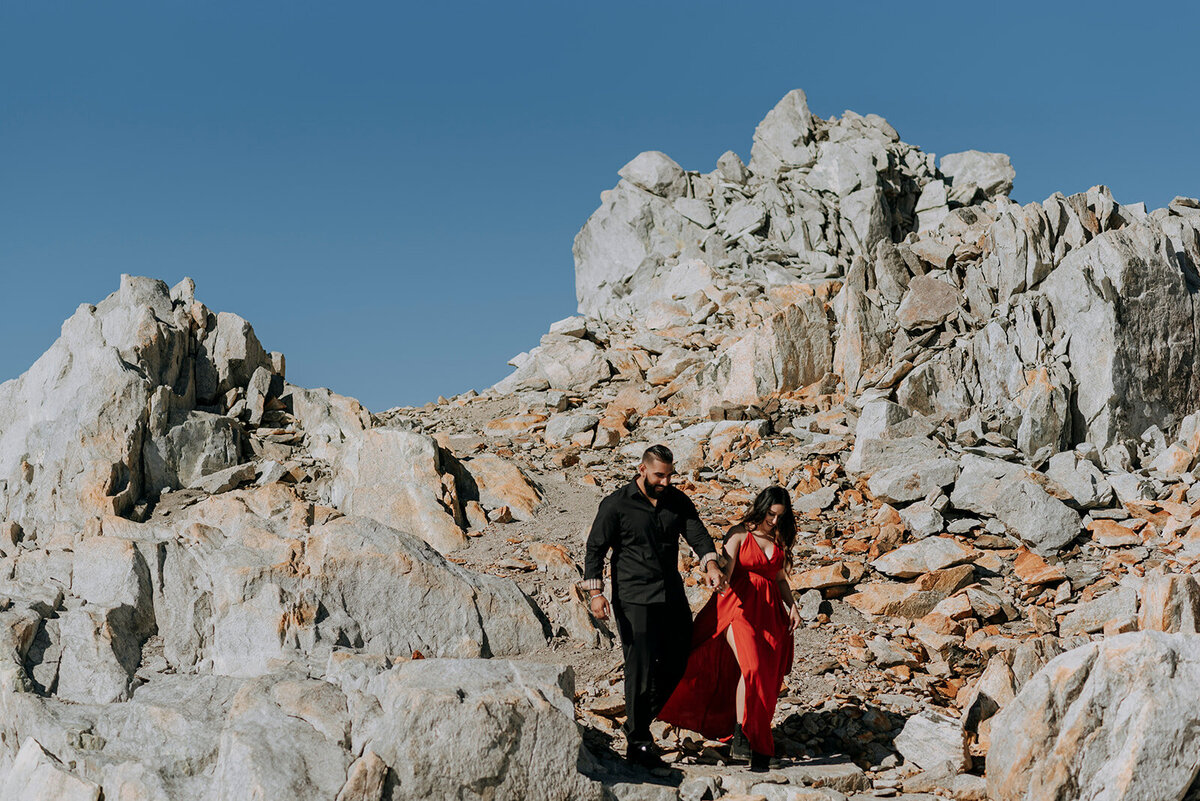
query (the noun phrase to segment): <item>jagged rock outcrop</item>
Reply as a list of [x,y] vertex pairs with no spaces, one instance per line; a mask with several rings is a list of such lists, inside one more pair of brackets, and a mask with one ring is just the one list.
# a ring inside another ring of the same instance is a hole
[[994,718],[988,761],[988,797],[1002,801],[1034,798],[1182,799],[1192,786],[1200,760],[1200,746],[1193,734],[1197,726],[1195,695],[1200,668],[1200,641],[1190,636],[1138,631],[1080,647],[1049,661]]
[[[403,749],[378,731],[369,753],[353,734],[366,726],[365,686],[350,690],[324,680],[351,656],[379,672],[412,658],[518,656],[544,647],[549,623],[537,605],[509,579],[473,572],[439,554],[463,546],[466,519],[458,491],[491,508],[502,499],[530,514],[541,498],[517,467],[480,456],[477,480],[431,438],[408,430],[379,428],[358,402],[327,391],[297,388],[284,381],[282,355],[265,352],[247,321],[227,313],[213,314],[195,300],[190,280],[170,290],[159,281],[124,276],[119,290],[96,306],[84,306],[64,325],[62,337],[25,375],[0,387],[0,460],[9,478],[0,488],[0,515],[4,520],[0,655],[0,703],[6,727],[0,748],[0,775],[19,796],[193,799],[336,797],[350,784],[370,788],[400,769]],[[591,787],[576,771],[580,740],[556,739],[563,787]],[[564,797],[504,762],[486,780],[520,784],[535,797]],[[491,701],[502,738],[523,701],[510,694]],[[464,769],[445,768],[439,781],[471,783]],[[439,703],[426,715],[431,723],[450,712]],[[569,680],[558,677],[552,692],[570,692]],[[556,725],[543,710],[537,727]]]
[[245,461],[239,425],[222,416],[241,394],[255,371],[273,364],[244,319],[229,313],[214,314],[194,299],[190,280],[172,289],[153,279],[122,276],[120,289],[97,305],[83,304],[63,326],[61,336],[25,374],[0,386],[0,475],[4,476],[0,517],[19,523],[28,532],[45,536],[82,527],[89,518],[130,512],[137,503]]

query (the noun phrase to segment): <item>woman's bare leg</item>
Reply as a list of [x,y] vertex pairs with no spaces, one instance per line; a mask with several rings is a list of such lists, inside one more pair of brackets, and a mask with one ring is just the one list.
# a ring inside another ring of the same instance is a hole
[[727,627],[726,632],[726,638],[730,648],[739,666],[739,678],[735,698],[735,708],[736,722],[744,725],[746,712],[746,691],[744,674],[742,673],[735,640],[733,633],[733,625]]

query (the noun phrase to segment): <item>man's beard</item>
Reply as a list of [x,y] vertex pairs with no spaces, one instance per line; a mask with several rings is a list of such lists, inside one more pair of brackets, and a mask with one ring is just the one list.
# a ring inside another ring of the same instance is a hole
[[653,485],[646,481],[645,486],[647,495],[654,497],[659,497],[665,489],[665,485]]

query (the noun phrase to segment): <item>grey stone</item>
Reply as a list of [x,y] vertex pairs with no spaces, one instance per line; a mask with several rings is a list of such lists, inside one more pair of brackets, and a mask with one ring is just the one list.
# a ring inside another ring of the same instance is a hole
[[193,488],[200,489],[209,494],[216,494],[226,492],[254,479],[257,473],[255,465],[251,463],[245,463],[214,472],[195,479],[189,486]]
[[249,414],[248,421],[251,426],[256,427],[261,424],[266,402],[271,394],[273,376],[271,367],[265,366],[259,366],[254,371],[247,384],[246,403]]
[[512,392],[534,380],[543,388],[567,391],[585,391],[608,379],[612,372],[603,351],[593,342],[565,336],[559,339],[547,342],[532,350],[528,357],[514,373],[495,385],[500,392]]
[[345,783],[350,756],[346,749],[349,744],[350,716],[343,693],[329,684],[315,679],[295,679],[279,681],[271,677],[244,685],[233,700],[229,714],[223,727],[213,776],[212,797],[221,801],[247,798],[334,797]]
[[877,172],[881,163],[886,165],[886,153],[878,142],[860,139],[820,144],[818,158],[808,176],[808,183],[812,188],[844,197],[860,189],[873,188],[877,181]]
[[717,223],[727,238],[734,239],[757,230],[766,222],[766,209],[759,203],[752,200],[743,200],[735,203],[718,219]]
[[[1198,395],[1195,336],[1198,311],[1191,302],[1190,266],[1200,262],[1200,245],[1194,229],[1180,222],[1168,224],[1150,219],[1099,235],[1065,256],[1041,287],[1051,303],[1056,324],[1071,333],[1068,349],[1078,414],[1073,420],[1074,438],[1092,442],[1102,450],[1120,441],[1137,438],[1150,426],[1194,407]],[[1171,359],[1146,356],[1171,352]]]
[[569,442],[574,435],[588,431],[596,427],[600,417],[592,414],[580,412],[555,414],[547,422],[544,436],[547,444],[558,445]]
[[132,541],[109,535],[85,539],[76,545],[71,587],[72,593],[90,604],[102,607],[129,607],[131,621],[136,631],[145,636],[154,630],[153,592],[149,568],[143,555]]
[[1196,695],[1200,682],[1200,643],[1194,635],[1134,632],[1090,643],[1058,656],[1038,672],[992,720],[986,775],[989,798],[1005,801],[1029,798],[1033,796],[1124,799],[1183,798],[1194,780],[1200,756],[1200,741],[1188,734],[1200,725]]
[[582,338],[586,336],[588,330],[586,318],[581,316],[572,316],[560,320],[552,324],[549,328],[549,333],[559,335],[578,338]]
[[646,151],[637,156],[618,171],[619,176],[644,189],[657,195],[667,196],[680,193],[685,183],[685,175],[683,169],[667,155],[658,151]]
[[1065,451],[1051,457],[1045,468],[1046,476],[1069,494],[1076,505],[1084,509],[1106,506],[1112,501],[1113,491],[1101,470],[1092,462],[1083,458],[1075,451]]
[[188,411],[177,422],[159,433],[152,431],[142,450],[146,487],[151,493],[195,485],[205,477],[237,465],[242,462],[241,453],[245,437],[240,424],[226,416],[197,411]]
[[714,226],[714,219],[710,205],[706,201],[696,198],[679,198],[674,201],[673,206],[681,215],[705,229]]
[[725,403],[754,404],[773,394],[795,390],[813,383],[831,372],[833,355],[829,322],[822,302],[814,297],[804,297],[778,311],[761,325],[720,352],[698,377],[699,393],[697,405],[702,410]]
[[897,319],[901,326],[907,329],[933,326],[942,322],[961,305],[961,292],[948,282],[927,276],[916,276],[909,283],[909,289],[897,311]]
[[888,436],[896,425],[908,419],[912,416],[910,411],[895,403],[884,399],[879,399],[864,404],[856,428],[856,436],[865,440],[882,438]]
[[899,510],[900,515],[906,527],[913,536],[919,538],[931,536],[944,530],[945,524],[943,517],[935,508],[925,501],[919,501]]
[[1137,591],[1131,587],[1120,587],[1081,605],[1073,611],[1066,615],[1060,624],[1060,636],[1067,637],[1074,635],[1101,631],[1105,623],[1111,620],[1125,621],[1135,619],[1138,611]]
[[1154,498],[1153,484],[1141,476],[1131,472],[1115,472],[1104,476],[1107,482],[1117,499],[1121,504]]
[[397,429],[369,429],[342,446],[332,481],[331,496],[334,504],[349,514],[363,514],[391,527],[410,533],[424,540],[443,553],[465,546],[466,536],[456,522],[455,496],[447,489],[453,485],[453,479],[444,477],[439,449],[432,437]]
[[974,557],[975,551],[950,538],[936,537],[929,537],[916,542],[907,544],[888,552],[870,563],[873,568],[889,576],[900,578],[909,578],[969,561]]
[[882,469],[875,472],[868,481],[868,487],[872,495],[881,500],[891,503],[904,503],[921,499],[940,489],[953,483],[958,474],[958,463],[949,458],[939,458]]
[[716,170],[717,174],[724,180],[737,185],[744,185],[749,179],[749,174],[740,156],[732,151],[727,151],[718,158]]
[[370,413],[355,399],[340,395],[324,388],[308,389],[287,385],[282,396],[304,433],[304,448],[315,457],[330,463],[336,461],[341,446],[371,426]]
[[806,94],[797,88],[785,95],[757,126],[754,135],[749,170],[756,175],[770,177],[787,168],[810,165],[814,159],[810,145],[814,129],[814,121],[808,108]]
[[1079,535],[1082,522],[1077,512],[1049,494],[1040,482],[1041,474],[1001,460],[965,454],[960,461],[961,471],[951,496],[951,504],[958,509],[994,516],[1034,551],[1044,554],[1054,553]]
[[245,388],[257,368],[271,368],[271,359],[257,338],[250,323],[236,314],[221,312],[216,315],[214,327],[205,331],[197,346],[196,359],[196,397],[200,403],[211,403],[231,388]]
[[193,669],[208,657],[219,672],[252,675],[325,652],[337,643],[377,654],[471,657],[513,655],[538,649],[545,644],[545,622],[530,599],[509,579],[474,573],[447,561],[421,540],[363,517],[338,517],[314,523],[289,485],[276,484],[212,497],[185,509],[175,524],[182,536],[163,545],[161,596],[155,597],[155,614],[166,660],[178,671]]
[[836,499],[838,487],[831,485],[798,497],[793,502],[793,510],[802,514],[817,510],[823,510],[832,505]]
[[990,153],[971,150],[943,156],[939,165],[941,172],[951,180],[951,198],[963,204],[970,204],[977,194],[971,189],[976,189],[985,197],[990,199],[1000,195],[1006,195],[1011,191],[1015,174],[1008,156],[1002,153]]
[[601,787],[578,773],[582,742],[574,717],[572,673],[568,667],[496,660],[420,660],[402,663],[369,681],[369,693],[379,700],[361,724],[361,736],[389,767],[395,778],[392,799],[416,799],[460,795],[472,787],[489,786],[497,798],[550,799],[600,799]]
[[576,291],[579,312],[590,317],[611,318],[631,315],[647,307],[656,300],[667,300],[676,292],[685,295],[710,283],[708,278],[697,286],[684,284],[679,266],[705,257],[713,246],[708,243],[709,231],[680,214],[668,200],[642,190],[623,180],[613,189],[602,193],[600,206],[575,237]]
[[79,531],[91,517],[127,512],[145,490],[141,468],[141,447],[150,398],[156,386],[169,386],[186,401],[192,392],[188,333],[176,325],[175,310],[164,283],[123,275],[120,289],[97,305],[83,305],[63,324],[61,337],[19,378],[0,384],[0,481],[8,488],[0,497],[0,519],[15,521],[27,532]]
[[856,438],[855,446],[846,462],[846,472],[851,473],[872,473],[901,464],[925,462],[938,460],[945,455],[945,451],[925,437],[907,437],[871,439],[860,438]]
[[59,760],[49,753],[34,738],[30,737],[24,741],[7,775],[0,784],[0,797],[23,801],[98,801],[101,793],[100,786],[73,775]]
[[128,700],[132,678],[141,658],[141,644],[144,637],[138,637],[129,606],[103,607],[89,605],[61,613],[59,627],[63,645],[59,671],[57,694],[61,699],[83,703],[108,703]]
[[826,788],[840,792],[849,793],[866,790],[871,787],[871,782],[862,769],[846,758],[828,757],[804,762],[771,772],[783,777],[792,785],[806,785],[812,787]]
[[897,749],[907,761],[927,770],[949,764],[955,772],[965,771],[971,763],[967,747],[966,734],[959,720],[938,713],[923,712],[909,717],[894,742]]

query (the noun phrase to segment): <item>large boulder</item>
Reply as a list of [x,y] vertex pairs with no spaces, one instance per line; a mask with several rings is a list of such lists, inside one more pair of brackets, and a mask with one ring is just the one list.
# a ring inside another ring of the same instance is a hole
[[961,458],[961,470],[951,496],[951,504],[959,509],[996,517],[1014,535],[1036,552],[1044,555],[1053,554],[1068,544],[1080,533],[1082,521],[1078,513],[1048,491],[1057,489],[1044,475],[1003,460],[967,454]]
[[777,393],[798,389],[819,380],[833,369],[833,347],[829,321],[822,300],[812,296],[801,296],[797,301],[782,308],[756,329],[748,332],[720,353],[700,374],[701,404],[704,408],[722,403],[751,404]]
[[465,465],[477,487],[480,502],[490,507],[507,506],[516,520],[531,520],[544,498],[538,487],[517,464],[497,455],[484,453],[470,459]]
[[1200,235],[1184,218],[1151,219],[1102,234],[1069,253],[1042,284],[1058,325],[1070,334],[1068,350],[1074,384],[1072,434],[1075,441],[1089,441],[1101,450],[1117,442],[1136,440],[1150,426],[1177,421],[1200,402],[1200,375],[1196,335],[1200,322],[1200,307],[1194,301],[1196,264],[1200,264]]
[[213,778],[211,798],[215,801],[239,801],[246,798],[278,799],[291,798],[334,798],[345,783],[352,754],[348,751],[351,720],[347,700],[341,690],[326,682],[314,679],[269,677],[245,684],[233,699],[221,733]]
[[[142,451],[145,487],[148,494],[156,495],[165,489],[177,489],[196,485],[205,477],[237,465],[241,463],[245,437],[241,424],[227,416],[192,410],[156,425],[152,402],[151,425]],[[164,387],[154,397],[160,397]]]
[[591,341],[562,335],[548,335],[543,338],[543,343],[529,352],[520,354],[508,362],[518,369],[496,384],[495,389],[503,394],[523,389],[552,389],[565,391],[586,392],[610,377],[612,370],[604,351]]
[[997,801],[1080,798],[1120,801],[1138,799],[1182,799],[1192,785],[1200,765],[1200,740],[1193,735],[1200,724],[1200,638],[1190,635],[1135,631],[1085,645],[1054,658],[1025,684],[1018,695],[992,719],[987,768],[988,797]]
[[59,760],[49,753],[33,738],[26,738],[7,776],[0,784],[0,793],[4,798],[19,799],[23,801],[98,801],[102,789],[95,783],[83,780],[72,774]]
[[1007,195],[1012,189],[1015,173],[1008,155],[1001,153],[992,153],[971,150],[942,156],[939,169],[952,183],[950,198],[967,206],[978,199]]
[[701,258],[716,244],[707,244],[711,232],[679,212],[669,200],[645,190],[628,180],[622,180],[616,187],[601,194],[601,206],[589,219],[575,238],[576,292],[579,313],[594,317],[614,317],[627,316],[658,298],[644,290],[670,262]]
[[307,389],[287,384],[282,399],[305,433],[305,449],[314,456],[327,462],[334,463],[344,443],[357,437],[371,425],[371,415],[356,399],[335,393],[325,388]]
[[255,335],[251,324],[239,315],[221,311],[199,332],[196,354],[196,395],[199,402],[208,404],[215,403],[220,395],[233,388],[246,386],[254,372],[260,368],[270,369],[272,365],[270,358]]
[[896,247],[887,239],[876,244],[873,259],[858,258],[852,262],[844,283],[832,305],[837,318],[838,326],[833,369],[843,377],[848,392],[855,393],[878,370],[887,367],[889,352],[898,326],[896,313],[911,279],[911,273]]
[[637,156],[618,171],[618,175],[647,191],[662,196],[679,194],[686,185],[686,178],[683,169],[667,155],[659,151],[646,151]]
[[27,532],[80,529],[89,517],[126,512],[142,494],[141,454],[150,396],[156,386],[168,385],[181,395],[193,391],[186,329],[179,328],[168,288],[162,282],[122,275],[121,288],[97,305],[83,304],[63,325],[60,338],[20,377],[0,385],[0,517],[18,521]]
[[466,536],[455,520],[461,516],[452,475],[443,471],[438,445],[431,437],[400,429],[374,428],[348,441],[339,452],[331,489],[332,502],[346,513],[365,515],[393,528],[407,532],[425,541],[444,554],[465,546]]
[[795,89],[786,94],[758,125],[754,133],[749,170],[756,175],[769,178],[787,168],[808,166],[813,162],[814,156],[811,144],[815,131],[814,119],[808,108],[806,93],[799,89]]
[[487,797],[553,801],[602,798],[601,786],[579,774],[582,742],[574,717],[574,681],[570,667],[491,660],[422,660],[402,663],[370,680],[366,690],[378,700],[358,735],[391,769],[394,781],[391,799],[462,798],[485,797],[470,788],[487,788]]
[[[175,524],[179,537],[163,546],[160,571],[161,595],[155,598],[155,614],[167,661],[179,671],[209,665],[216,674],[257,676],[308,657],[320,657],[334,647],[355,647],[374,654],[470,657],[526,653],[545,645],[545,621],[533,603],[511,580],[476,573],[449,562],[417,538],[362,517],[328,516],[314,521],[314,510],[282,483],[215,496],[188,508]],[[143,525],[143,536],[154,537],[153,527]]]

